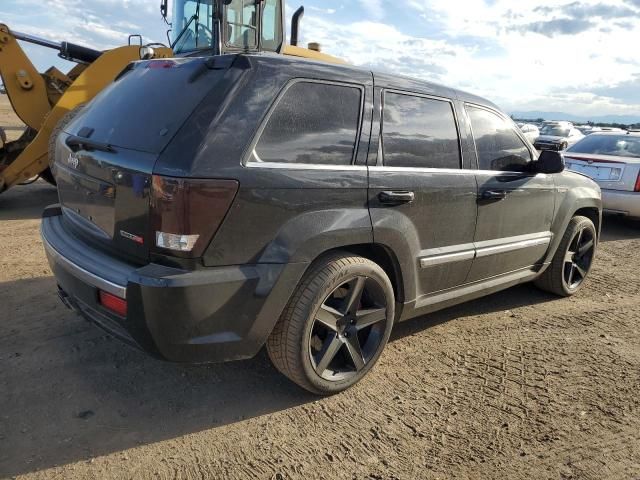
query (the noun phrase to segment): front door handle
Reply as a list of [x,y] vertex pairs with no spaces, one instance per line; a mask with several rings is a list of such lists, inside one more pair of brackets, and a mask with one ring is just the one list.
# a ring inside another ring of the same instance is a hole
[[507,196],[507,191],[501,190],[486,190],[480,195],[479,200],[484,201],[497,201],[504,200]]
[[379,201],[383,204],[390,205],[397,205],[414,202],[415,198],[415,193],[410,191],[382,191],[378,196]]

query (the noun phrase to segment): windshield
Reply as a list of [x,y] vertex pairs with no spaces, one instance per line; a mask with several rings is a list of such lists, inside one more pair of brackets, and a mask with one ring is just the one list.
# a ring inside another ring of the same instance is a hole
[[[212,48],[216,45],[214,19],[220,16],[216,10],[221,3],[217,0],[174,0],[173,17],[172,41],[174,53],[178,54],[195,50]],[[258,16],[260,0],[229,0],[224,7],[223,37],[225,46],[237,49],[255,49],[258,45]],[[267,23],[266,36],[262,39],[265,44],[265,48],[269,50],[277,50],[281,38],[279,2],[272,0],[263,0]]]
[[640,137],[628,135],[600,135],[594,134],[587,137],[568,149],[568,152],[574,153],[593,154],[640,158]]
[[210,48],[214,46],[213,21],[215,0],[175,0],[172,20],[173,24],[172,35],[172,40],[174,53],[178,54],[189,51],[206,48]]
[[539,133],[542,135],[555,136],[562,137],[569,137],[569,129],[556,126],[544,126]]

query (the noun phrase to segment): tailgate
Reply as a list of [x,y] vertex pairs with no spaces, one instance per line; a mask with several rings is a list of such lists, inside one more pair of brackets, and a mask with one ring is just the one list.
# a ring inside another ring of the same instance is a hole
[[55,171],[60,200],[63,210],[65,224],[88,242],[110,250],[116,255],[135,261],[144,262],[148,259],[150,245],[147,242],[149,223],[149,197],[152,170],[157,156],[148,153],[115,148],[110,152],[81,150],[76,152],[65,143],[69,135],[62,133],[57,140]]

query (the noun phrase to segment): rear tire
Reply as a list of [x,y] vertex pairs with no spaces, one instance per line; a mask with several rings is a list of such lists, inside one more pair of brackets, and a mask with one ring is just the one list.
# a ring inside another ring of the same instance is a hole
[[536,287],[559,296],[567,297],[576,294],[583,286],[592,266],[596,251],[597,243],[597,234],[595,226],[589,218],[581,216],[575,216],[571,220],[549,267],[535,282]]
[[391,282],[382,267],[365,258],[345,253],[335,254],[322,258],[313,264],[300,282],[266,344],[268,354],[275,367],[291,380],[306,390],[319,395],[329,395],[341,392],[354,385],[364,377],[378,360],[389,338],[394,321],[395,299]]

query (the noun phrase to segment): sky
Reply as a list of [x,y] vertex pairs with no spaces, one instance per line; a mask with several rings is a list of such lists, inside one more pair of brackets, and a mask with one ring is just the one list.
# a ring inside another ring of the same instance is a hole
[[[302,44],[313,41],[319,42],[325,52],[341,57],[353,64],[382,71],[389,71],[436,82],[475,93],[493,101],[509,112],[538,110],[563,112],[575,115],[640,115],[640,0],[434,0],[287,0],[286,9],[289,20],[297,6],[305,5],[306,13],[302,23]],[[100,49],[126,44],[129,33],[142,33],[147,41],[166,42],[166,27],[159,13],[159,0],[3,0],[0,4],[0,21],[15,30],[60,41],[65,40]],[[26,47],[37,68],[43,70],[52,65],[68,69],[71,65],[57,58],[54,52],[41,47]]]

